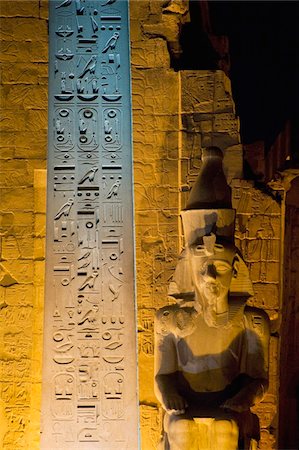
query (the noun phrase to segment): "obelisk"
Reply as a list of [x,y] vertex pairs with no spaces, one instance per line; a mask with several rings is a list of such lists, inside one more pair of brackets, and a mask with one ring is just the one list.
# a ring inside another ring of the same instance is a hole
[[127,0],[51,0],[49,22],[49,122],[47,218],[46,279],[44,332],[42,426],[41,449],[138,449],[137,371],[135,319],[133,206],[132,183],[132,148],[128,4]]

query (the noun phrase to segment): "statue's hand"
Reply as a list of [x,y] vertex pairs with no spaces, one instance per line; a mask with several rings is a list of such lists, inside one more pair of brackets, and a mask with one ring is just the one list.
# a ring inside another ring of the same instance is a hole
[[165,409],[169,414],[180,415],[185,413],[185,409],[189,406],[188,405],[184,398],[178,394],[174,393],[170,393],[172,394],[164,394],[163,397],[163,405]]
[[238,412],[242,412],[247,410],[263,397],[264,390],[267,385],[267,380],[259,378],[261,379],[251,379],[236,395],[229,399],[225,401],[221,407],[229,409]]
[[232,410],[238,412],[242,412],[246,411],[254,404],[253,400],[252,396],[253,397],[251,393],[243,391],[241,391],[233,397],[225,401],[225,402],[221,407],[223,408]]

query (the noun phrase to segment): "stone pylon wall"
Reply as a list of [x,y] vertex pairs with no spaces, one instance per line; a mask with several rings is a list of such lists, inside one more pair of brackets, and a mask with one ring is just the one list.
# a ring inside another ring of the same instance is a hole
[[[182,243],[179,215],[200,167],[200,147],[213,143],[225,150],[225,164],[227,176],[233,187],[234,196],[233,201],[238,213],[236,238],[246,260],[249,264],[256,294],[251,303],[266,309],[272,319],[276,319],[279,311],[279,273],[281,226],[281,210],[278,202],[269,195],[254,188],[251,182],[242,181],[242,148],[228,79],[220,72],[174,72],[170,67],[168,48],[176,49],[179,26],[187,17],[185,1],[172,1],[166,13],[161,7],[165,2],[144,0],[131,1],[131,34],[134,148],[135,201],[139,352],[140,405],[142,450],[152,450],[156,448],[162,424],[162,413],[153,392],[153,319],[155,310],[167,302],[167,289]],[[45,208],[45,169],[47,122],[47,6],[45,1],[1,1],[1,107],[2,111],[0,168],[1,174],[0,224],[1,228],[0,297],[0,447],[9,450],[39,448],[40,405],[42,345]],[[257,409],[261,418],[262,436],[261,449],[270,450],[274,439],[269,429],[275,427],[277,376],[277,338],[273,336],[271,343],[271,385],[265,400]]]
[[0,3],[1,27],[0,35],[1,43],[1,117],[0,128],[1,132],[0,175],[1,182],[0,201],[0,228],[1,250],[0,273],[0,448],[9,449],[38,449],[39,433],[43,304],[44,249],[45,223],[45,170],[47,123],[47,61],[48,57],[47,32],[47,3],[36,0],[26,1],[1,1]]

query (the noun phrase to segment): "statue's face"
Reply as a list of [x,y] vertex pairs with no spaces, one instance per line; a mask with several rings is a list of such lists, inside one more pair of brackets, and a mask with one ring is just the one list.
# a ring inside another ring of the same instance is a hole
[[202,245],[195,245],[191,247],[191,261],[192,279],[195,286],[195,289],[203,303],[203,307],[208,306],[212,307],[217,313],[217,303],[227,300],[234,268],[233,267],[233,263],[236,252],[234,246],[227,243],[215,243],[205,243]]

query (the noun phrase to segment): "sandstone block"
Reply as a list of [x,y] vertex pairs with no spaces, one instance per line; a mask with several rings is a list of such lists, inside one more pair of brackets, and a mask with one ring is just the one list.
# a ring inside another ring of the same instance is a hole
[[150,2],[147,0],[139,1],[141,0],[131,0],[130,3],[130,17],[131,19],[140,20],[141,16],[144,20],[146,20],[148,15],[150,12]]
[[[33,146],[28,146],[28,144],[24,142],[24,147],[18,146],[16,147],[15,152],[15,156],[16,158],[25,159],[31,160],[44,159],[46,148],[46,144],[45,142],[43,146],[39,146],[36,144],[31,145]],[[25,133],[24,133],[25,137],[29,135]],[[20,138],[20,134],[18,138],[16,139]]]
[[149,406],[148,404],[144,405],[140,404],[140,412],[141,434],[141,445],[143,449],[150,450],[155,450],[157,447],[160,438],[160,434],[163,422],[162,417],[162,410],[157,407],[153,405]]
[[6,100],[6,104],[13,108],[17,105],[22,108],[27,109],[47,109],[48,105],[47,100],[47,86],[10,85],[9,87]]
[[48,6],[48,0],[40,0],[39,3],[39,15],[41,19],[49,20],[48,19],[49,15]]
[[169,68],[170,64],[170,59],[167,47],[166,41],[161,39],[149,39],[151,40],[133,42],[131,49],[131,61],[132,65],[136,68],[150,68],[154,69],[161,68]]
[[2,237],[1,242],[1,246],[2,256],[3,260],[13,259],[17,259],[19,258],[21,253],[20,252],[17,239],[13,236],[9,235],[11,236]]
[[35,237],[34,242],[34,253],[33,255],[35,260],[44,260],[45,258],[45,238]]
[[15,285],[5,288],[5,301],[8,305],[20,307],[21,306],[33,305],[34,301],[34,288],[32,284],[15,284]]
[[33,189],[27,188],[17,188],[13,189],[7,188],[1,188],[0,191],[1,204],[2,210],[10,211],[11,210],[15,211],[20,210],[33,210]]
[[[164,37],[167,41],[175,43],[178,41],[179,35],[179,25],[180,21],[179,16],[174,14],[160,15],[160,5],[159,5],[156,17],[154,23],[143,23],[143,29],[144,33],[152,37]],[[151,2],[151,7],[158,5],[158,2]]]
[[39,18],[39,4],[38,0],[13,0],[15,1],[7,0],[1,0],[0,5],[0,17],[27,17],[31,18],[34,17]]
[[39,77],[47,71],[41,68],[45,67],[44,65],[28,62],[26,63],[3,63],[1,67],[1,82],[4,84],[37,84]]
[[25,380],[30,378],[31,366],[31,361],[25,358],[17,361],[11,360],[0,361],[0,377],[2,381],[7,381],[5,380],[11,381],[15,379],[20,379]]
[[37,286],[44,286],[45,270],[45,262],[43,261],[34,261],[34,284]]
[[34,211],[40,213],[45,213],[46,211],[46,189],[47,177],[47,173],[45,169],[35,169],[34,172]]
[[[26,131],[21,133],[16,133],[14,139],[14,144],[18,152],[22,150],[19,148],[28,147],[34,149],[35,146],[40,148],[39,154],[43,156],[36,157],[35,159],[45,159],[46,155],[47,134],[46,130],[41,130],[37,132]],[[30,159],[30,155],[26,158]]]
[[48,38],[47,23],[45,20],[41,20],[37,18],[5,18],[1,20],[0,39],[6,40],[27,41],[25,40],[38,41],[47,41]]
[[8,187],[12,188],[15,187],[32,185],[32,178],[31,181],[23,161],[13,159],[15,160],[2,161],[0,168],[0,187]]
[[140,19],[135,19],[131,18],[130,23],[130,35],[131,43],[135,42],[136,41],[140,41],[144,39],[144,36],[142,28],[142,21],[141,23]]
[[273,262],[262,261],[258,262],[251,262],[250,265],[250,270],[251,278],[253,282],[279,282],[279,263],[277,262]]
[[0,122],[0,131],[9,132],[11,133],[15,131],[22,131],[26,130],[26,116],[24,111],[18,111],[14,110],[2,109],[2,116]]
[[14,150],[15,139],[15,135],[8,131],[1,131],[0,129],[0,133],[1,151],[1,159],[3,154],[3,158],[6,151],[5,148],[10,148],[10,151],[13,152]]
[[[10,306],[5,308],[3,320],[4,318],[4,322],[2,325],[2,329],[4,332],[4,344],[5,342],[5,334],[7,337],[7,348],[6,346],[7,359],[13,359],[26,358],[29,356],[28,351],[31,347],[32,329],[32,307],[27,305],[28,306]],[[14,347],[20,343],[20,352],[22,352],[21,356]],[[20,332],[22,334],[21,338],[24,338],[24,342],[17,343],[20,336]]]
[[46,219],[45,214],[37,213],[36,212],[35,217],[34,231],[36,238],[45,237],[46,229]]
[[36,132],[42,130],[47,130],[48,128],[48,117],[47,110],[39,109],[31,109],[27,111],[26,130]]
[[238,131],[239,133],[239,121],[237,117],[233,114],[225,113],[221,114],[217,114],[215,115],[214,126],[214,131],[219,132],[231,133],[233,131]]
[[150,134],[144,131],[135,129],[133,139],[135,159],[143,161],[149,161],[156,160],[160,158],[168,158],[177,160],[178,154],[178,133],[169,131],[166,132],[156,131]]
[[31,261],[23,260],[17,259],[19,260],[12,260],[6,261],[2,263],[5,270],[12,275],[16,279],[18,283],[32,283],[33,277],[33,266]]
[[133,108],[144,111],[144,114],[154,115],[157,114],[177,114],[178,108],[178,75],[170,70],[156,69],[149,69],[149,70],[142,72],[133,69]]
[[[12,147],[1,147],[0,152],[0,156],[1,160],[9,159],[13,159],[14,157],[14,148]],[[2,136],[0,136],[0,142],[2,142]]]
[[272,284],[254,283],[253,285],[255,294],[251,301],[252,305],[260,308],[269,310],[273,309],[277,309],[279,306],[279,293],[278,284]]
[[206,71],[201,71],[197,72],[191,71],[183,71],[180,73],[181,81],[181,90],[182,112],[185,113],[201,112],[201,105],[204,104],[202,113],[207,112],[207,105],[212,106],[214,98],[214,81],[212,72]]
[[243,158],[242,145],[235,145],[222,150],[224,151],[223,168],[229,185],[232,179],[237,178],[242,178],[243,174]]
[[162,114],[146,114],[141,104],[139,109],[133,101],[133,107],[135,108],[133,111],[134,131],[148,131],[149,133],[153,133],[157,131],[179,131],[179,123],[178,116],[174,115]]
[[28,63],[30,60],[32,63],[41,62],[47,63],[48,59],[48,45],[46,41],[38,41],[34,42],[28,41],[17,41],[13,40],[4,40],[0,41],[1,45],[0,62],[21,62]]

